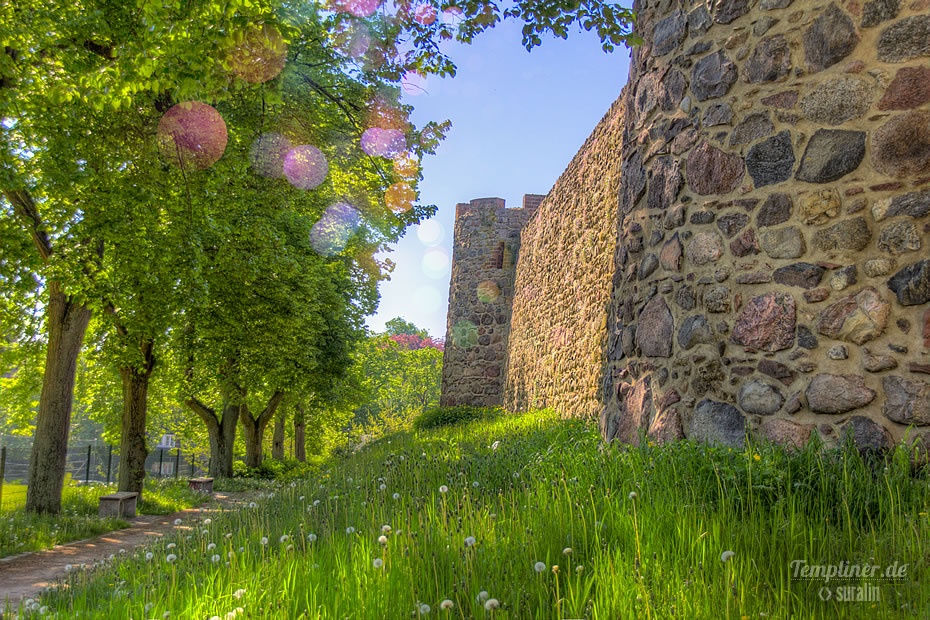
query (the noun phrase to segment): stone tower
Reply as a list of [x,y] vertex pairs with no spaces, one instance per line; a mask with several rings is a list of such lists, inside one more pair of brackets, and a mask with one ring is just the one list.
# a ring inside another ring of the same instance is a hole
[[522,229],[535,212],[544,195],[525,195],[522,209],[507,209],[502,198],[484,198],[457,205],[454,232],[454,239],[441,394],[441,405],[471,404],[485,406],[501,405],[502,383],[508,339],[514,279]]

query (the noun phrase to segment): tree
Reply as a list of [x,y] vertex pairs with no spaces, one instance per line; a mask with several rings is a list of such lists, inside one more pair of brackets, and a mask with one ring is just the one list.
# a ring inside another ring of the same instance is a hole
[[407,321],[400,317],[396,317],[385,322],[385,332],[393,336],[396,335],[410,335],[422,337],[428,337],[428,333],[427,330],[418,328],[412,323]]

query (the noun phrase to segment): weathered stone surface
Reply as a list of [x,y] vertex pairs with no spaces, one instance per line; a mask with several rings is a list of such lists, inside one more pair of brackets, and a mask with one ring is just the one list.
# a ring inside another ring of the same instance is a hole
[[804,32],[803,39],[805,58],[810,72],[817,72],[832,66],[850,54],[858,43],[859,39],[852,18],[832,2],[823,13],[815,19],[811,26]]
[[708,4],[713,21],[719,24],[728,24],[745,14],[749,11],[749,0],[710,0]]
[[894,357],[887,355],[872,355],[868,348],[863,348],[863,368],[868,372],[876,373],[897,368],[898,364]]
[[798,228],[793,226],[783,228],[766,230],[761,233],[760,245],[765,253],[772,258],[783,258],[788,259],[801,257],[804,253],[806,248],[803,238]]
[[757,188],[785,181],[789,179],[796,161],[789,131],[785,130],[751,147],[748,151],[746,157],[746,168]]
[[818,341],[815,335],[811,332],[809,328],[805,326],[798,326],[797,331],[797,340],[798,346],[810,350],[816,348],[818,345]]
[[869,259],[864,262],[863,269],[864,274],[868,277],[879,277],[890,274],[896,268],[896,261],[892,258],[883,257],[881,258]]
[[719,259],[722,253],[722,246],[720,238],[715,232],[703,231],[694,235],[688,244],[686,252],[687,257],[690,262],[696,265],[700,265],[713,262]]
[[875,203],[871,209],[874,220],[880,221],[886,218],[901,215],[906,215],[915,218],[920,218],[930,213],[930,190],[924,190],[895,196]]
[[737,318],[731,334],[731,342],[756,349],[773,352],[790,347],[794,343],[796,312],[794,299],[791,295],[772,292],[751,298]]
[[900,376],[890,375],[882,378],[883,387],[887,398],[882,411],[890,420],[903,424],[921,426],[930,424],[930,386],[927,382],[916,380],[908,380]]
[[689,13],[687,18],[689,31],[691,36],[697,36],[704,33],[713,24],[709,12],[703,3],[695,9]]
[[891,310],[890,304],[883,299],[878,291],[872,287],[866,287],[856,294],[845,297],[824,309],[817,321],[817,332],[832,338],[845,340],[857,344],[862,344],[881,335],[887,325]]
[[676,290],[674,299],[676,304],[684,310],[690,310],[694,308],[696,304],[696,300],[693,288],[689,285],[683,285]]
[[878,41],[878,59],[885,62],[900,62],[923,56],[930,56],[930,15],[918,15],[902,19],[892,24],[882,31]]
[[690,224],[708,224],[714,222],[716,218],[716,214],[712,211],[708,210],[701,210],[692,214],[690,218]]
[[888,282],[888,286],[895,294],[900,304],[905,306],[918,305],[930,301],[930,260],[923,260],[907,266],[898,271]]
[[818,374],[811,381],[805,391],[805,395],[810,409],[817,413],[838,414],[860,408],[871,402],[875,397],[876,393],[867,387],[861,376],[848,374],[843,375],[825,374]]
[[758,284],[767,283],[772,281],[772,276],[766,271],[758,271],[738,275],[735,280],[737,284]]
[[723,103],[709,105],[703,114],[702,125],[706,128],[721,125],[727,125],[732,121],[733,115],[733,111],[729,104]]
[[720,313],[729,312],[730,308],[730,299],[728,286],[717,286],[707,290],[703,298],[704,305],[707,312],[714,313]]
[[839,195],[836,191],[831,189],[814,192],[804,195],[800,200],[800,218],[803,223],[808,224],[822,224],[827,222],[830,218],[834,217],[840,212],[841,202]]
[[695,315],[686,318],[682,323],[677,336],[679,345],[683,350],[688,350],[699,344],[706,344],[715,342],[713,332],[704,315]]
[[651,165],[649,171],[649,183],[647,199],[647,206],[651,209],[659,209],[663,211],[670,209],[678,195],[682,184],[682,180],[677,159],[669,157],[659,157]]
[[667,357],[671,355],[674,327],[672,315],[663,297],[657,295],[646,305],[639,318],[636,333],[636,343],[642,354],[649,357]]
[[765,105],[780,109],[789,109],[794,107],[798,100],[799,92],[795,90],[789,90],[777,93],[768,97],[762,98],[759,102]]
[[897,221],[883,228],[879,236],[877,245],[880,250],[894,254],[901,254],[905,252],[919,250],[921,246],[920,235],[915,225],[909,221]]
[[703,101],[725,95],[737,78],[737,67],[727,56],[722,49],[699,60],[694,64],[691,75],[691,89],[698,101]]
[[671,407],[657,413],[649,427],[647,434],[649,438],[659,444],[675,442],[684,439],[681,420],[677,408]]
[[653,54],[657,56],[665,54],[672,51],[679,46],[684,39],[686,34],[687,19],[682,12],[676,11],[670,16],[657,22],[654,28],[653,35]]
[[739,257],[743,257],[752,254],[758,253],[761,250],[753,228],[747,228],[729,244],[732,255]]
[[859,131],[820,129],[809,140],[796,175],[797,179],[813,183],[825,183],[834,181],[854,171],[860,164],[865,154],[866,133]]
[[869,0],[863,7],[861,25],[862,28],[868,28],[872,27],[897,16],[900,6],[900,0]]
[[871,231],[865,218],[860,216],[840,221],[826,228],[816,231],[811,238],[813,246],[823,251],[838,250],[859,251],[867,247],[871,239]]
[[852,416],[843,428],[841,437],[844,441],[849,439],[861,453],[883,453],[893,448],[894,444],[893,439],[889,431],[881,425],[864,416]]
[[792,4],[793,0],[762,0],[759,5],[761,10],[774,10],[786,8]]
[[[659,99],[659,104],[664,111],[669,112],[673,110],[681,104],[683,100],[684,93],[687,87],[687,81],[684,75],[680,71],[674,70],[666,74],[662,81],[662,88]],[[673,131],[668,137],[673,138],[678,134]]]
[[783,193],[775,193],[768,196],[762,205],[759,212],[756,216],[756,223],[758,227],[774,226],[786,222],[791,216],[793,207],[793,203],[790,195]]
[[691,151],[687,159],[686,168],[686,175],[690,189],[700,195],[725,194],[737,188],[743,176],[743,161],[739,156],[726,153],[712,146],[705,141]]
[[787,76],[791,68],[791,55],[787,40],[783,35],[776,35],[759,41],[752,54],[746,62],[743,70],[744,79],[750,83],[758,83],[775,81]]
[[720,444],[743,448],[745,441],[745,436],[748,429],[748,425],[743,415],[732,405],[703,398],[696,406],[692,417],[689,438],[697,441]]
[[786,365],[774,360],[763,359],[759,361],[757,368],[759,372],[776,379],[780,381],[787,386],[791,384],[795,379],[796,373]]
[[774,282],[789,286],[797,286],[802,288],[809,289],[816,287],[820,282],[825,271],[823,267],[809,263],[799,262],[776,269],[773,273],[773,278]]
[[892,118],[872,133],[872,163],[876,170],[890,176],[898,178],[930,173],[930,110],[913,110]]
[[744,228],[748,222],[748,215],[743,213],[732,213],[723,215],[716,220],[717,227],[719,228],[726,238],[731,238],[738,232]]
[[837,361],[840,360],[844,360],[848,358],[848,351],[846,347],[842,345],[835,345],[829,349],[827,355],[829,359]]
[[800,449],[805,446],[816,429],[815,425],[809,424],[802,424],[780,418],[767,418],[762,420],[761,427],[762,433],[765,438],[774,443]]
[[915,108],[930,101],[930,67],[904,67],[899,69],[877,106],[879,110],[907,110]]
[[622,384],[619,389],[622,398],[620,410],[616,416],[605,420],[606,412],[602,412],[602,421],[601,428],[603,437],[607,441],[615,440],[629,444],[638,445],[641,436],[648,428],[655,413],[655,403],[652,386],[651,376],[647,376],[631,384]]
[[620,205],[622,213],[629,213],[646,191],[646,172],[642,162],[642,153],[637,149],[633,154],[628,157],[624,158],[621,168],[620,201]]
[[784,401],[784,396],[777,388],[757,379],[753,379],[743,384],[739,390],[737,400],[740,408],[750,414],[769,415],[775,413],[780,409]]
[[822,82],[801,100],[801,109],[803,114],[812,121],[823,124],[836,126],[848,120],[861,117],[868,111],[872,101],[872,95],[871,88],[868,82],[858,78],[845,76]]
[[659,262],[657,255],[650,253],[645,255],[638,269],[638,279],[641,280],[645,279],[653,273],[658,267]]
[[857,283],[858,275],[857,266],[853,264],[841,268],[834,271],[830,278],[830,285],[834,290],[841,291]]
[[829,288],[821,287],[815,289],[804,291],[803,295],[805,300],[809,303],[817,303],[826,300],[830,294]]
[[769,112],[757,112],[748,115],[736,125],[730,136],[729,145],[732,146],[740,145],[749,143],[770,135],[774,132],[774,126],[769,117]]
[[659,258],[662,268],[667,271],[677,272],[680,268],[682,253],[683,249],[677,231],[663,246]]

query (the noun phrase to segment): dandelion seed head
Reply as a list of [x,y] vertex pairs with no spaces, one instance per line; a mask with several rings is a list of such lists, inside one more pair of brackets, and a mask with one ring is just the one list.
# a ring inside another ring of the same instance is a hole
[[469,536],[465,538],[465,545],[469,547],[475,545],[476,541],[475,537],[471,536]]
[[267,545],[268,543],[268,538],[266,537],[262,537],[261,540],[261,544],[263,545]]
[[450,600],[446,599],[441,602],[439,606],[440,610],[449,610],[453,608],[454,607],[454,603]]
[[154,555],[152,552],[147,552],[145,555],[146,562],[147,561],[149,561],[153,559]]
[[390,525],[383,525],[381,529],[382,534],[386,534],[391,533],[392,529]]
[[424,603],[420,605],[419,610],[420,614],[425,615],[429,614],[431,610],[431,609],[429,605]]
[[216,548],[216,544],[211,542],[207,546],[207,550],[210,551]]
[[637,493],[634,491],[632,491],[628,494],[628,498],[631,500],[635,499],[637,497]]
[[541,573],[545,571],[546,569],[546,564],[540,561],[539,561],[534,564],[534,568],[537,573]]
[[441,485],[439,488],[439,492],[443,494],[445,494],[447,491],[448,493],[448,487],[445,485]]
[[387,536],[382,535],[378,537],[378,542],[382,545],[386,545],[388,542]]
[[174,554],[168,554],[166,557],[166,561],[169,563],[173,563],[177,558],[178,557]]
[[570,556],[573,552],[572,548],[568,547],[567,547],[563,549],[563,554],[567,556]]
[[481,591],[480,591],[477,597],[479,604],[483,603],[488,600],[489,596],[488,592],[483,590]]
[[183,521],[179,518],[178,518],[174,520],[174,525],[176,526],[180,526],[182,522]]
[[166,546],[166,549],[170,550],[176,548],[176,543],[172,543],[174,542],[170,543]]
[[400,498],[400,494],[396,492],[392,494],[392,496],[394,500],[398,500]]
[[287,534],[283,535],[279,538],[279,543],[284,544],[288,539],[289,538]]
[[383,565],[383,560],[380,558],[375,558],[372,563],[373,567],[376,569],[380,569]]
[[310,542],[314,542],[318,539],[317,538],[316,534],[312,533],[311,533],[309,534],[308,535],[308,539]]
[[721,560],[724,564],[725,563],[735,556],[735,552],[729,550],[725,551],[721,554]]
[[216,563],[220,561],[221,559],[222,558],[218,555],[216,554],[212,556],[211,561],[214,563]]
[[494,598],[490,598],[484,603],[485,610],[490,611],[494,610],[499,609],[500,605],[499,601]]

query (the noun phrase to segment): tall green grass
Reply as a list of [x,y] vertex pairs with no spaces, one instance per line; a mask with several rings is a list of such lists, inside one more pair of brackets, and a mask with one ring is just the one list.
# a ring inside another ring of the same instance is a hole
[[[628,448],[602,447],[595,429],[581,421],[561,421],[549,412],[538,413],[387,437],[305,481],[280,484],[253,504],[206,520],[191,519],[146,550],[120,556],[109,566],[69,573],[66,588],[47,594],[36,604],[61,617],[134,618],[225,618],[241,609],[252,618],[645,618],[881,618],[926,617],[930,611],[928,475],[913,473],[905,453],[886,464],[870,465],[856,455],[810,449],[793,454],[771,446],[753,446],[741,451],[690,444]],[[790,565],[796,559],[819,565],[866,561],[874,565],[907,564],[904,579],[878,582],[880,601],[852,603],[820,600],[821,583],[792,582]]]

